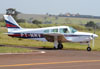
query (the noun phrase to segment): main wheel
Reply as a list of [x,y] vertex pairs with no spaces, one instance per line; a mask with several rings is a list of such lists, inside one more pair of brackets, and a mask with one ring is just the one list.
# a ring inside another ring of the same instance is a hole
[[63,47],[63,45],[59,43],[58,45],[58,49],[62,49]]
[[87,47],[87,51],[91,51],[91,47]]

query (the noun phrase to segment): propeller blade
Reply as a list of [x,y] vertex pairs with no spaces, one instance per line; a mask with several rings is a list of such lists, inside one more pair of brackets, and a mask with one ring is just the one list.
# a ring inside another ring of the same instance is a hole
[[92,42],[92,46],[94,49],[94,36]]

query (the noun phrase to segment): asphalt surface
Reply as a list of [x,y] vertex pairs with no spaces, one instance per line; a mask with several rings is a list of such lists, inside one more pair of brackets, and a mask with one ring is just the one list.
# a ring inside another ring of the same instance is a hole
[[6,55],[1,54],[0,57],[0,69],[100,69],[100,52],[93,51],[89,52],[85,51],[67,50],[61,50],[45,49],[41,49],[38,51],[45,51],[46,53],[35,52],[26,54],[7,54],[9,55],[5,54]]

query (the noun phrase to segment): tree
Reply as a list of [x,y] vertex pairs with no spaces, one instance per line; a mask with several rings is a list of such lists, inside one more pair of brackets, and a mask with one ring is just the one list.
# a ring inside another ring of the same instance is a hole
[[21,13],[17,11],[17,10],[13,8],[9,8],[7,9],[6,10],[6,14],[8,15],[12,15],[16,21],[17,18],[17,15]]
[[33,20],[32,23],[35,24],[40,28],[41,28],[41,25],[39,25],[43,22],[37,20]]
[[87,27],[93,27],[93,29],[96,25],[93,21],[89,21],[90,22],[86,22],[88,23],[84,25]]
[[20,23],[25,23],[25,19],[17,19],[17,22]]
[[41,24],[42,22],[37,20],[33,20],[32,23],[35,24]]

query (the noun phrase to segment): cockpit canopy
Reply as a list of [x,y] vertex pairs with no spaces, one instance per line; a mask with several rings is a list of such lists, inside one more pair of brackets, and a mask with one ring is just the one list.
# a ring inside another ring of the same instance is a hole
[[59,28],[49,29],[44,30],[44,33],[73,33],[77,32],[77,30],[71,27],[62,28],[64,27],[61,28],[57,27]]

